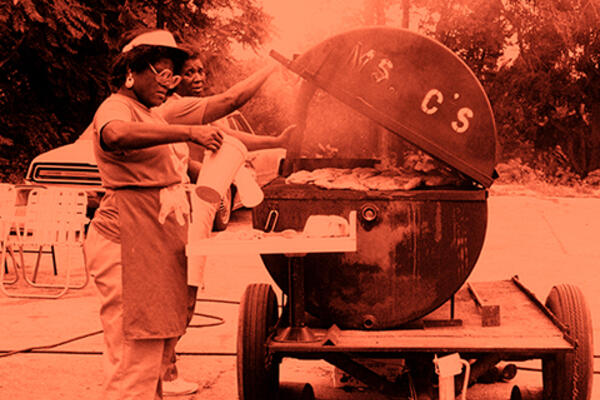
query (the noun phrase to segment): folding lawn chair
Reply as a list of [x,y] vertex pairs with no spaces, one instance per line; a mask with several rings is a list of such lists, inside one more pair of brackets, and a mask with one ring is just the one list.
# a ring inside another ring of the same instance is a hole
[[[85,225],[89,221],[86,215],[87,197],[85,192],[76,190],[62,189],[50,189],[34,188],[29,194],[24,216],[15,217],[12,228],[2,249],[2,264],[6,259],[6,254],[18,253],[20,261],[19,268],[25,281],[30,287],[45,289],[59,289],[52,293],[44,292],[22,292],[18,293],[14,290],[7,290],[4,285],[2,276],[0,276],[0,288],[8,297],[41,298],[58,298],[62,296],[70,289],[83,289],[89,281],[89,273],[84,263],[84,277],[83,282],[76,284],[71,284],[72,248],[82,248],[85,232]],[[36,281],[42,253],[47,246],[67,249],[66,256],[65,278],[63,283],[40,283]],[[37,248],[38,256],[33,271],[33,279],[27,276],[24,254],[31,248]]]
[[2,275],[1,279],[3,283],[8,285],[16,283],[18,280],[18,274],[13,252],[10,253],[13,263],[12,262],[15,278],[8,280],[5,279],[5,275],[8,274],[8,263],[5,256],[5,252],[10,250],[6,244],[11,231],[14,229],[16,209],[16,202],[17,192],[14,185],[6,183],[0,183],[0,243],[2,254],[2,262],[0,265]]

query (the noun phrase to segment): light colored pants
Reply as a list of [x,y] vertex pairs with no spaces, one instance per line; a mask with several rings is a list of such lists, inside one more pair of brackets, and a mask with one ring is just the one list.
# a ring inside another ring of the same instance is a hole
[[[192,193],[191,195],[192,211],[192,223],[190,224],[189,233],[190,242],[209,237],[211,233],[214,220],[217,209],[217,205],[205,201],[199,198]],[[163,381],[174,381],[178,376],[178,370],[176,364],[176,355],[175,348],[173,345],[169,364],[161,377]],[[188,311],[187,320],[188,326],[192,318],[194,313],[198,288],[195,286],[188,286]],[[204,284],[204,268],[206,261],[206,257],[198,257],[196,260],[196,266],[199,270],[191,280],[193,282],[199,285],[203,290]]]
[[162,399],[161,376],[170,364],[177,338],[157,339],[129,340],[124,337],[121,270],[121,245],[105,238],[91,225],[84,244],[85,259],[99,293],[101,302],[100,317],[104,331],[105,350],[104,355],[105,383],[103,400],[151,400]]

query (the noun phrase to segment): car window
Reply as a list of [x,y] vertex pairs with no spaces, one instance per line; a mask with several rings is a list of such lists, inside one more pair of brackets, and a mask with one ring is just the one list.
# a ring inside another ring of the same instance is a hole
[[238,125],[234,116],[234,115],[229,114],[226,118],[228,124],[230,128],[236,130],[240,130],[240,128]]
[[245,132],[249,133],[253,133],[249,125],[245,119],[241,114],[233,114],[232,116],[235,120],[238,126],[238,129]]

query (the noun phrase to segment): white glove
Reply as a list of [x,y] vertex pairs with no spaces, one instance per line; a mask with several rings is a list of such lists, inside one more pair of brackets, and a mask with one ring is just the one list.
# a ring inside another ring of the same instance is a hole
[[190,208],[185,189],[183,185],[179,184],[176,184],[160,189],[160,210],[158,216],[158,221],[163,225],[170,213],[175,213],[175,217],[178,223],[183,226],[187,220],[189,222]]

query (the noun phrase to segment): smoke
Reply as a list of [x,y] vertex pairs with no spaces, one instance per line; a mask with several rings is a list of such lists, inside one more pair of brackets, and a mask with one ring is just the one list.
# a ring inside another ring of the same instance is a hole
[[[406,153],[415,150],[407,143],[391,132],[336,99],[324,91],[318,89],[310,99],[305,120],[301,122],[296,115],[299,99],[299,93],[304,80],[281,65],[276,72],[269,78],[256,96],[246,105],[241,110],[254,128],[257,133],[273,135],[277,134],[290,125],[306,123],[300,148],[300,156],[308,158],[327,158],[378,159],[385,167],[400,166]],[[253,70],[263,67],[268,62],[276,61],[263,59],[247,65]]]
[[[348,158],[374,158],[382,160],[384,164],[396,165],[410,146],[393,134],[335,99],[319,89],[310,100],[300,155],[309,158],[331,157]],[[273,16],[273,24],[276,31],[273,40],[265,45],[264,52],[258,55],[263,66],[268,58],[267,52],[272,48],[291,60],[294,54],[304,53],[316,45],[336,34],[364,26],[364,0],[308,0],[301,2],[282,2],[278,0],[264,0],[262,4],[265,12]],[[281,65],[281,70],[269,78],[257,96],[242,110],[259,133],[276,134],[290,124],[298,122],[295,116],[295,108],[302,79]],[[253,54],[254,60],[258,54]]]

